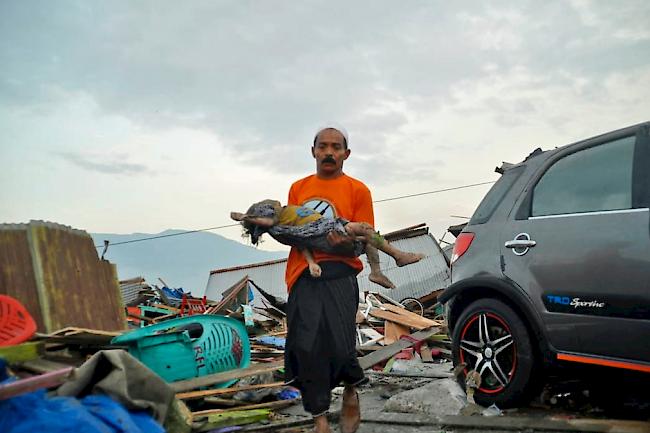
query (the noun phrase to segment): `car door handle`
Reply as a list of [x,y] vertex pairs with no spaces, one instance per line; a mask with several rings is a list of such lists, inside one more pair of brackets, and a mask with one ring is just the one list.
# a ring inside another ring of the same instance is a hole
[[505,242],[505,247],[510,249],[515,248],[528,248],[533,247],[536,245],[536,241],[532,240],[521,239],[518,239],[514,240],[510,240]]

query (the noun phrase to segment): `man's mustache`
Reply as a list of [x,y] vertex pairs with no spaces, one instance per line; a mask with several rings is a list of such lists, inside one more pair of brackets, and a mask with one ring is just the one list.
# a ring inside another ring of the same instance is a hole
[[325,163],[329,163],[336,164],[336,162],[334,158],[330,156],[327,156],[321,160],[321,164]]

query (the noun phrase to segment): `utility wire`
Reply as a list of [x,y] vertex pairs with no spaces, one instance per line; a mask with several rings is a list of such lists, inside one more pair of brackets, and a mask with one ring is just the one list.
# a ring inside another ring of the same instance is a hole
[[487,181],[489,182],[484,182],[473,184],[460,186],[437,190],[407,195],[398,196],[379,200],[375,200],[374,203],[378,203],[407,198],[425,195],[443,192],[456,190],[495,183],[497,181]]
[[[241,225],[238,222],[233,224],[225,225],[201,229],[185,231],[171,234],[162,235],[143,238],[135,239],[113,243],[110,243],[110,246],[113,246],[138,242],[143,241],[163,238],[188,234],[232,227]],[[473,187],[496,183],[496,181],[488,181],[479,183],[466,185],[455,187],[436,190],[413,194],[399,196],[373,201],[373,203],[379,203],[401,199],[450,191]],[[105,245],[95,245],[96,248],[100,248],[105,247]]]
[[[149,240],[169,237],[183,235],[200,232],[220,229],[225,228],[232,227],[240,225],[238,222],[233,224],[225,225],[215,227],[193,230],[163,235],[149,237],[129,240],[114,243],[110,243],[110,246],[125,244]],[[95,245],[96,248],[104,247],[104,245]]]

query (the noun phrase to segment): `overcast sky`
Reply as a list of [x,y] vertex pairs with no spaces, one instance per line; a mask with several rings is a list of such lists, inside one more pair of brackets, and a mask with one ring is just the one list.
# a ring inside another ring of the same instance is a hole
[[[503,161],[518,162],[537,146],[547,149],[650,119],[650,1],[514,1],[510,2],[388,1],[55,1],[3,0],[0,4],[0,222],[54,221],[92,232],[155,233],[169,228],[194,229],[230,224],[228,213],[265,198],[285,200],[291,182],[315,171],[309,149],[314,130],[326,120],[336,120],[348,128],[352,153],[343,170],[367,183],[375,200],[497,179],[493,169]],[[383,233],[425,221],[439,238],[447,226],[464,221],[455,216],[469,216],[489,187],[479,187],[382,203],[375,205],[376,225]],[[216,233],[239,240],[239,228],[228,228]],[[278,248],[268,241],[263,248]]]

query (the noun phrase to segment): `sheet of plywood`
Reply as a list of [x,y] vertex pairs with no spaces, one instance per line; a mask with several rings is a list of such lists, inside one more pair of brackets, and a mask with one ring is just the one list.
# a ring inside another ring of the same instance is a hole
[[427,327],[434,326],[441,326],[442,324],[438,321],[426,318],[418,314],[399,307],[394,305],[388,304],[383,304],[382,307],[389,311],[399,314],[403,316],[408,317],[421,323]]
[[385,321],[384,332],[384,341],[386,345],[391,344],[397,341],[404,335],[409,335],[410,333],[408,327],[389,321]]
[[374,308],[370,310],[370,314],[374,317],[393,322],[415,329],[420,330],[433,326],[425,322],[411,318],[411,317],[378,308]]

